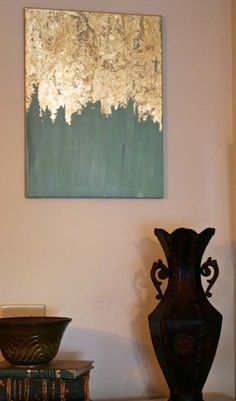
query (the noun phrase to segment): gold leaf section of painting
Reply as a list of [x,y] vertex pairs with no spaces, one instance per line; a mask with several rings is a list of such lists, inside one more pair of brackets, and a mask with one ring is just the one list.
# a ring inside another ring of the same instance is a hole
[[52,10],[26,9],[25,14],[26,34],[25,38],[26,58],[26,108],[29,109],[36,87],[41,113],[50,110],[52,122],[56,117],[59,107],[65,108],[66,123],[70,124],[73,113],[81,114],[84,108],[90,103],[100,102],[101,113],[108,118],[112,113],[112,109],[126,108],[129,101],[133,102],[134,111],[137,115],[139,121],[145,121],[148,117],[162,125],[162,116],[161,17],[157,16],[149,16]]

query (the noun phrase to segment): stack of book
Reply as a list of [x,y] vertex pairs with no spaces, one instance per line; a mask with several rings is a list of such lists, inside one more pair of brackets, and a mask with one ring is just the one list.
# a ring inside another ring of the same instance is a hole
[[53,361],[50,365],[38,367],[14,367],[6,362],[0,362],[0,401],[89,401],[89,377],[90,371],[93,367],[93,361]]

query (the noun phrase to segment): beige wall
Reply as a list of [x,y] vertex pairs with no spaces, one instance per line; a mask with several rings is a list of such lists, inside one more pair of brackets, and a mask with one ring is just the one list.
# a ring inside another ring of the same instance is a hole
[[[224,392],[229,395],[234,395],[234,278],[232,230],[232,171],[231,167],[232,141],[232,105],[230,0],[40,0],[0,0],[0,108],[1,112],[0,183],[0,303],[45,303],[50,314],[73,317],[73,321],[66,331],[59,356],[95,360],[95,368],[91,377],[91,395],[93,399],[108,398],[137,397],[166,394],[166,387],[151,346],[147,324],[147,315],[156,305],[154,289],[150,282],[149,273],[153,260],[164,255],[152,233],[155,225],[171,230],[179,226],[191,227],[199,231],[208,226],[216,227],[216,234],[208,248],[204,260],[210,255],[219,261],[220,276],[215,286],[212,302],[224,315],[222,334],[216,358],[205,387],[205,391]],[[23,6],[161,14],[164,22],[164,54],[165,198],[161,200],[24,199],[24,119],[23,82]]]

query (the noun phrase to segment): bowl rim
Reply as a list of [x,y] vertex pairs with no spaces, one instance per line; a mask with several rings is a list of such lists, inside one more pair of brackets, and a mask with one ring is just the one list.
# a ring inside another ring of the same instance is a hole
[[8,317],[0,318],[0,326],[2,326],[6,324],[8,324],[12,326],[18,326],[16,325],[23,326],[46,325],[50,324],[61,323],[68,323],[72,321],[72,318],[68,317],[50,316],[18,316],[16,317]]

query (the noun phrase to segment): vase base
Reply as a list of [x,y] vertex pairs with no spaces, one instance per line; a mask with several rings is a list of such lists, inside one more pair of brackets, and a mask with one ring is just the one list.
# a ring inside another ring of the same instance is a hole
[[170,401],[204,401],[203,398],[202,394],[195,395],[189,394],[183,394],[181,395],[173,395],[167,400]]

